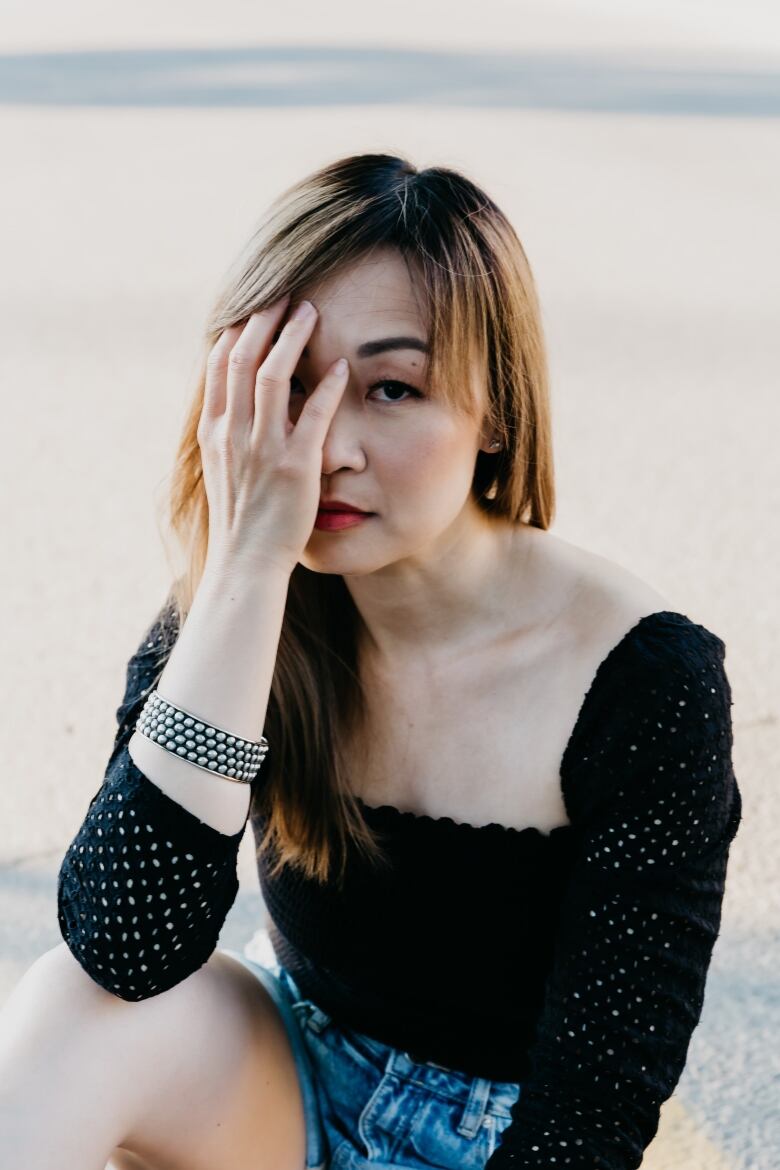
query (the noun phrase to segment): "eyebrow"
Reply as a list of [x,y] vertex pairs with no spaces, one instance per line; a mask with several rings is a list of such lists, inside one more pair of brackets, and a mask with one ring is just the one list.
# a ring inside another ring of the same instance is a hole
[[[430,346],[423,340],[413,336],[396,336],[364,342],[356,349],[356,357],[361,358],[368,358],[387,351],[405,349],[417,350],[426,354],[430,354]],[[302,356],[309,357],[308,347],[303,347]]]

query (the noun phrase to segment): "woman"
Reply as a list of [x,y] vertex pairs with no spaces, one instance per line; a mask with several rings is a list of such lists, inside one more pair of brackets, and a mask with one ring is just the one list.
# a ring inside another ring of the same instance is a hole
[[[522,244],[495,203],[465,176],[383,154],[342,158],[284,192],[231,274],[207,330],[208,357],[177,456],[170,520],[187,556],[170,593],[129,662],[114,747],[102,785],[61,865],[58,904],[63,943],[33,963],[5,1006],[2,1054],[7,1104],[2,1165],[64,1169],[245,1170],[332,1167],[637,1167],[683,1069],[719,927],[729,847],[740,821],[724,643],[626,570],[551,534],[554,496],[546,358],[537,295]],[[236,851],[251,819],[274,954],[266,964],[216,945],[237,890]]]

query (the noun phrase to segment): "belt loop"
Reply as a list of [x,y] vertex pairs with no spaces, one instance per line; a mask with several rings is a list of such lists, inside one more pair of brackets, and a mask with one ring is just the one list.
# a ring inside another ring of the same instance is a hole
[[458,1132],[462,1135],[472,1139],[476,1136],[482,1123],[489,1098],[492,1081],[483,1077],[473,1077],[468,1099],[458,1126]]
[[331,1015],[315,1004],[311,1004],[309,1007],[308,1025],[314,1032],[319,1033],[330,1024],[332,1019]]

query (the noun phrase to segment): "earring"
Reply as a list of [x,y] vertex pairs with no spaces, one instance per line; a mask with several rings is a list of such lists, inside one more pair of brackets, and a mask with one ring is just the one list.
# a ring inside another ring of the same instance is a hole
[[491,441],[490,446],[492,448],[500,448],[501,444],[499,440],[495,439]]

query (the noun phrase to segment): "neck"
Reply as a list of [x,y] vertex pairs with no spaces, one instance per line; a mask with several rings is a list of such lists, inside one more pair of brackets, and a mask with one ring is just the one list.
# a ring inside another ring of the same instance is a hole
[[363,621],[362,645],[372,662],[389,666],[405,664],[444,664],[473,648],[483,647],[490,634],[503,629],[508,607],[523,589],[522,573],[528,572],[528,556],[532,543],[527,534],[534,530],[483,515],[475,505],[465,510],[432,547],[366,575],[344,575],[344,580]]

